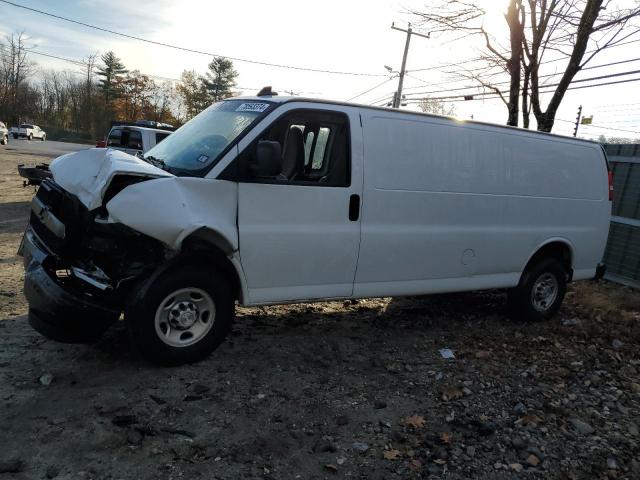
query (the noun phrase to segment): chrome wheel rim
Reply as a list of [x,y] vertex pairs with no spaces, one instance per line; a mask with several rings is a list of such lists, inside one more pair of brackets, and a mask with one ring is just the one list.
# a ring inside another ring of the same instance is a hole
[[558,281],[555,276],[549,273],[544,273],[535,281],[531,292],[531,302],[535,310],[539,312],[545,312],[553,305],[558,295],[559,286]]
[[215,305],[210,295],[202,289],[191,287],[177,290],[165,297],[156,311],[155,318],[155,329],[158,336],[165,344],[174,347],[186,347],[196,343],[206,336],[211,329],[215,320]]

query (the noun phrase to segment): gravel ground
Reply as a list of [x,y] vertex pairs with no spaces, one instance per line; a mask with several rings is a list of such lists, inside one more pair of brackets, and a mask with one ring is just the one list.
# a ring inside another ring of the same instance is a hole
[[[22,271],[15,254],[33,190],[21,188],[13,169],[27,154],[0,150],[0,432],[0,479],[167,479],[190,478],[219,479],[428,478],[461,479],[543,478],[558,479],[640,478],[640,354],[640,293],[613,284],[589,282],[573,285],[559,317],[546,323],[522,323],[506,317],[503,292],[493,292],[240,309],[230,338],[208,359],[195,365],[164,369],[151,366],[132,353],[126,333],[119,323],[96,346],[66,345],[49,342],[32,331],[25,320],[26,305],[20,291]],[[450,349],[456,358],[444,359],[441,349]]]

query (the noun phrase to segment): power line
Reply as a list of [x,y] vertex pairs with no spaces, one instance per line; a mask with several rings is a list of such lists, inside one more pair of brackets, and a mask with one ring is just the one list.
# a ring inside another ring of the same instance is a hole
[[[438,65],[434,67],[428,67],[417,69],[413,69],[407,71],[411,72],[427,71],[436,70],[440,70],[444,68],[460,66],[485,60],[488,58],[484,56],[480,56],[474,58],[442,65]],[[635,43],[640,42],[640,37],[639,39],[631,40],[623,42],[617,43],[607,48],[609,49],[626,45]],[[554,63],[560,61],[567,60],[566,56],[553,59],[542,62],[540,65],[545,65],[550,63]],[[586,51],[585,54],[586,55],[597,52],[597,49],[595,50]]]
[[351,72],[305,67],[267,62],[223,55],[156,41],[112,30],[83,22],[44,11],[22,5],[6,0],[0,0],[0,2],[29,11],[61,20],[96,30],[130,39],[155,45],[164,47],[212,57],[222,57],[230,59],[234,61],[265,66],[277,68],[328,74],[357,76],[378,77],[387,76],[384,74],[379,74],[360,72]]
[[372,87],[367,90],[352,97],[346,100],[346,102],[349,102],[366,94],[382,86],[391,81],[394,77],[390,78],[389,78],[382,82]]
[[[590,127],[604,129],[618,131],[622,132],[638,134],[640,135],[640,131],[635,131],[629,130],[610,127],[608,127],[597,125],[590,124],[588,125],[582,125],[580,126],[586,127]],[[569,121],[564,119],[560,119],[556,118],[555,120],[557,121],[574,124],[576,122],[572,121]]]
[[[588,81],[633,74],[640,73],[640,70],[633,70],[635,71],[622,72],[600,76],[574,80],[570,83],[578,83]],[[426,92],[419,92],[409,93],[406,95],[427,95],[437,93],[459,91],[484,87],[481,85],[473,86],[461,87],[453,89],[445,89]],[[557,86],[560,84],[556,83],[555,84],[543,85],[539,86],[542,88],[547,88]],[[506,81],[492,84],[494,86],[509,84],[510,82]],[[546,78],[558,75],[558,74],[541,75],[539,78]],[[598,66],[600,67],[611,66],[608,64]],[[639,61],[640,57],[632,60],[635,61]]]
[[[478,85],[474,86],[469,86],[450,89],[444,89],[428,92],[419,92],[409,93],[406,95],[425,95],[435,93],[458,91],[475,88],[482,88],[482,85]],[[640,61],[640,57],[638,58],[628,59],[620,61],[586,67],[579,70],[582,71],[594,69]],[[432,84],[429,84],[423,80],[414,76],[407,74],[410,77],[420,81],[430,86],[436,87],[452,82],[444,82]],[[541,75],[537,78],[548,78],[564,74],[564,72],[558,72],[556,73]],[[493,86],[506,85],[510,84],[510,80],[508,81],[504,81],[490,84]],[[404,89],[407,90],[414,89],[422,87],[409,87]],[[471,80],[469,79],[462,79],[457,82],[467,80]],[[504,72],[505,76],[508,73]]]

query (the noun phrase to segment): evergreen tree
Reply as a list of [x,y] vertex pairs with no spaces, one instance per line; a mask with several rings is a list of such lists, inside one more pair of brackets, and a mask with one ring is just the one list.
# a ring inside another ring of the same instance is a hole
[[116,86],[118,77],[127,73],[127,70],[121,60],[117,57],[113,51],[109,51],[104,54],[101,57],[103,64],[97,71],[98,76],[102,77],[99,82],[99,86],[104,95],[107,104],[117,96],[117,91]]
[[238,73],[234,70],[232,61],[223,57],[214,57],[209,66],[209,71],[203,79],[203,83],[208,93],[211,102],[216,102],[232,95],[232,91],[236,84],[236,80]]

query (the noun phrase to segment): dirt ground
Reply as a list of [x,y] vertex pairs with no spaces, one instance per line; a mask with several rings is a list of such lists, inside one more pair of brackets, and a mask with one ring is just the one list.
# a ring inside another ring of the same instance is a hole
[[[532,478],[559,479],[640,478],[640,322],[640,293],[607,282],[573,284],[559,317],[546,323],[522,323],[506,317],[504,292],[497,292],[240,309],[231,337],[205,362],[166,370],[151,366],[132,353],[122,324],[117,324],[98,345],[66,345],[49,342],[31,330],[25,319],[26,305],[21,292],[22,266],[15,254],[26,220],[33,189],[22,189],[15,164],[43,159],[3,148],[0,157],[0,478],[23,479],[312,479],[335,478],[380,479],[406,478],[481,479]],[[449,348],[456,358],[445,360],[439,350]]]

